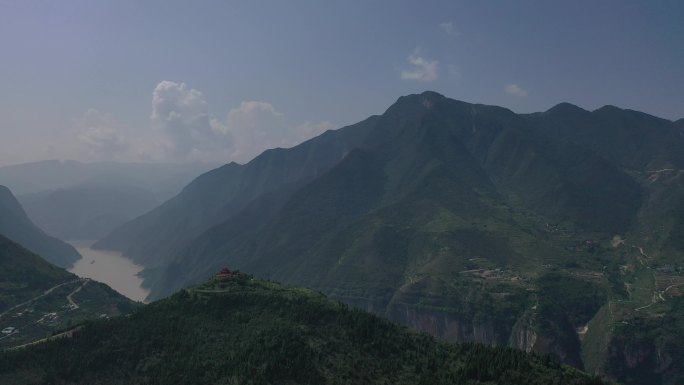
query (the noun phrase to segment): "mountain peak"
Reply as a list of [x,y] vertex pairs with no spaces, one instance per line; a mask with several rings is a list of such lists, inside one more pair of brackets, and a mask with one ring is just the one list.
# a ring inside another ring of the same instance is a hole
[[594,110],[593,112],[596,113],[613,113],[620,112],[624,111],[624,110],[620,108],[613,105],[604,105],[604,106]]
[[588,111],[582,108],[570,103],[566,102],[562,102],[547,110],[545,113],[552,114],[564,114],[575,113],[573,114],[582,113],[588,113]]
[[420,94],[420,96],[432,98],[439,98],[441,99],[446,98],[445,96],[435,91],[427,90]]
[[428,91],[423,92],[419,94],[411,94],[399,97],[397,101],[390,107],[390,109],[394,106],[403,106],[406,104],[412,104],[412,105],[417,103],[425,107],[430,108],[429,106],[441,100],[447,99],[446,97],[434,91]]

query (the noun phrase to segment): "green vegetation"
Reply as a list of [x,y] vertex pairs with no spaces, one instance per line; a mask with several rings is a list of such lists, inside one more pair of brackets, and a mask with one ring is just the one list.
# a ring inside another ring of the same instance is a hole
[[538,281],[538,287],[543,304],[547,306],[557,307],[567,315],[568,320],[573,327],[583,326],[596,314],[598,310],[607,300],[605,290],[600,284],[573,276],[557,272],[542,275]]
[[60,283],[75,279],[73,275],[57,267],[46,262],[39,257],[1,235],[0,237],[0,313],[4,312],[11,307],[43,293],[46,290]]
[[[627,322],[617,324],[608,348],[608,359],[606,365],[606,371],[610,376],[623,383],[645,384],[677,384],[684,383],[684,368],[680,363],[684,361],[684,298],[678,297],[669,302],[660,304],[650,313],[641,312]],[[651,370],[657,366],[658,371]]]
[[104,284],[80,278],[62,269],[52,265],[8,239],[0,235],[0,329],[13,328],[14,332],[0,335],[0,349],[29,343],[55,334],[88,320],[125,314],[137,306]]
[[[229,164],[199,177],[177,197],[114,232],[98,245],[120,250],[151,268],[146,275],[154,299],[203,281],[222,266],[232,266],[265,278],[315,289],[349,305],[364,309],[451,341],[472,341],[549,353],[574,366],[605,373],[613,352],[601,347],[618,337],[619,325],[631,324],[636,316],[655,326],[684,287],[684,242],[684,143],[680,128],[666,120],[610,106],[592,112],[564,103],[542,113],[521,115],[502,108],[454,101],[432,92],[402,97],[382,115],[323,135],[291,149],[269,150],[246,165]],[[660,358],[638,369],[651,373],[675,370]],[[661,384],[675,384],[664,373]],[[678,337],[669,332],[658,339]]]
[[605,383],[566,366],[547,356],[530,355],[508,348],[494,348],[473,344],[449,344],[437,341],[425,334],[419,334],[367,313],[333,302],[316,292],[240,276],[223,282],[214,280],[188,290],[183,290],[169,298],[146,306],[130,316],[90,323],[74,333],[72,338],[65,338],[0,354],[0,382],[30,384],[54,383],[61,384],[380,384],[565,384],[601,384]]

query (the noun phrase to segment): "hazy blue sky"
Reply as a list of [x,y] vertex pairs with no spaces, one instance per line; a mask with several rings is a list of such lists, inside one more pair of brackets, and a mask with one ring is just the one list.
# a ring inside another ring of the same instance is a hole
[[363,1],[96,1],[0,1],[0,165],[50,158],[71,158],[83,160],[193,160],[246,161],[266,147],[289,146],[329,128],[340,127],[382,112],[400,96],[430,89],[460,100],[506,106],[517,112],[543,111],[564,100],[591,110],[606,104],[636,109],[669,119],[684,118],[684,1]]

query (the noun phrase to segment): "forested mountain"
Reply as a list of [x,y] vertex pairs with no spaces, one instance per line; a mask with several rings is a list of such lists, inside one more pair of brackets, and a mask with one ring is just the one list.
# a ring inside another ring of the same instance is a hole
[[605,383],[546,357],[526,354],[509,348],[492,348],[473,344],[455,345],[436,341],[431,337],[413,332],[372,315],[336,303],[313,291],[257,280],[238,274],[225,281],[213,280],[200,286],[181,291],[170,298],[146,306],[130,316],[87,324],[66,338],[0,354],[0,382],[28,384],[385,384],[535,384],[596,385]]
[[35,253],[41,255],[49,262],[62,267],[69,267],[76,261],[81,258],[78,252],[70,245],[58,239],[51,237],[35,226],[28,217],[22,207],[9,189],[4,186],[0,186],[0,233],[25,247]]
[[[592,112],[564,103],[542,113],[520,115],[499,107],[465,103],[430,92],[402,97],[383,114],[355,125],[326,133],[291,149],[270,150],[245,165],[230,164],[199,177],[177,196],[151,212],[119,228],[96,245],[121,251],[147,266],[147,282],[155,299],[203,280],[222,265],[234,266],[259,276],[317,289],[339,300],[453,341],[474,341],[554,354],[567,363],[618,378],[626,383],[677,384],[684,378],[683,369],[673,363],[682,358],[682,329],[663,325],[646,334],[640,325],[683,322],[677,307],[684,252],[684,141],[675,123],[638,112],[607,106]],[[659,352],[644,358],[641,352]]]
[[197,236],[214,226],[235,215],[256,199],[267,200],[273,205],[281,203],[294,191],[316,177],[324,173],[346,155],[349,151],[362,143],[368,128],[372,126],[377,118],[371,118],[348,128],[343,131],[329,131],[314,139],[288,150],[278,149],[269,150],[244,166],[231,163],[206,173],[196,179],[179,194],[152,211],[124,225],[96,244],[94,248],[115,249],[126,249],[126,254],[149,266],[162,263],[165,258],[175,254]]
[[126,313],[135,306],[132,302],[103,284],[79,277],[51,264],[0,234],[0,330],[4,330],[0,337],[0,349],[28,343],[49,336],[53,333],[73,326],[86,320],[96,319],[105,316],[110,317]]

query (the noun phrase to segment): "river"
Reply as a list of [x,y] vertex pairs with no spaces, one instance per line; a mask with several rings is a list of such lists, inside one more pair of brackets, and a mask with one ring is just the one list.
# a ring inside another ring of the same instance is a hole
[[142,302],[149,293],[148,290],[142,287],[142,280],[137,274],[143,270],[143,267],[134,263],[131,259],[124,257],[118,252],[97,250],[93,250],[89,247],[96,241],[85,240],[67,241],[76,248],[83,258],[76,262],[69,271],[81,277],[92,279],[106,284],[121,294],[133,300]]

